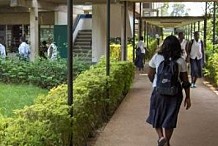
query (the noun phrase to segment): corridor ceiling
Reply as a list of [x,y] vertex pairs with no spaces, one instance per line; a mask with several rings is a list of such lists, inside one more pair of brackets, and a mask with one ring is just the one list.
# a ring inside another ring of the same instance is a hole
[[205,17],[203,16],[193,16],[195,17],[189,16],[185,16],[181,17],[142,17],[143,21],[145,21],[149,23],[150,24],[158,26],[164,28],[176,28],[188,25],[189,24],[200,21],[203,21]]
[[[169,27],[178,27],[193,23],[194,22],[202,21],[205,18],[201,17],[144,17],[143,20],[146,21],[151,24],[166,28]],[[10,12],[28,11],[28,9],[26,8],[16,7],[15,9],[9,6],[11,1],[17,1],[15,0],[0,0],[0,13],[4,12],[6,13],[12,11]],[[42,8],[48,8],[48,6],[51,8],[47,10],[51,10],[53,8],[54,8],[59,5],[65,5],[67,4],[67,0],[38,0],[38,2],[44,4],[41,6],[45,6]],[[218,3],[218,0],[127,0],[125,1],[136,2],[208,2],[217,1]],[[107,0],[74,0],[74,4],[76,5],[79,4],[88,5],[95,4],[101,4],[106,3]],[[33,0],[17,0],[18,4],[19,3],[31,2]],[[111,3],[118,3],[126,0],[111,0]]]
[[[123,1],[138,2],[210,2],[217,1],[218,3],[218,0],[111,0],[112,3],[118,3]],[[74,1],[75,4],[84,3],[82,4],[89,3],[93,4],[98,3],[106,3],[106,0],[74,0]]]
[[[122,1],[141,2],[210,2],[217,1],[218,3],[218,0],[111,0],[111,3],[118,3]],[[74,0],[74,4],[91,4],[106,3],[107,0]],[[38,0],[40,3],[40,1],[53,3],[58,4],[67,4],[67,0]],[[12,0],[0,0],[0,6],[6,6],[10,5],[10,1]],[[16,0],[19,1],[32,1],[30,0]]]

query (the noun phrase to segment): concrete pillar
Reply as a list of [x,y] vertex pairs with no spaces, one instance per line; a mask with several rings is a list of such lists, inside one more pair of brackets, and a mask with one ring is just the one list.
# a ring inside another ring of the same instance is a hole
[[101,56],[104,55],[105,55],[106,51],[106,17],[106,5],[96,4],[94,6],[93,4],[92,15],[92,62],[98,62]]
[[121,8],[121,17],[122,19],[121,24],[122,22],[121,27],[121,51],[122,49],[121,54],[121,60],[125,61],[126,59],[127,61],[127,37],[126,33],[127,19],[127,13],[128,3],[125,1]]
[[67,25],[67,13],[65,12],[64,12],[59,11],[55,12],[55,25]]
[[30,58],[33,62],[38,55],[39,45],[39,27],[38,12],[38,1],[36,0],[31,1],[33,2],[33,6],[30,10],[30,39],[31,53]]
[[[98,61],[101,56],[106,54],[106,9],[106,5],[102,4],[95,4],[91,7],[93,8],[92,11],[92,61],[94,62],[98,62]],[[125,28],[120,24],[123,24],[124,20],[123,14],[121,14],[122,8],[121,9],[122,4],[111,4],[111,15],[110,20],[111,18],[110,29],[110,36],[113,37],[121,37],[122,35],[121,31],[122,32],[121,28]],[[127,11],[126,18],[126,25],[127,29],[126,32],[126,36],[131,37],[131,28],[129,14]]]

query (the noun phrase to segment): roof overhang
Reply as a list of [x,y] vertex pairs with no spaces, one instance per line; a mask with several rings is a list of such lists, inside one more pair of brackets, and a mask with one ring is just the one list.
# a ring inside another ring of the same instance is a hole
[[218,0],[121,0],[119,1],[124,1],[139,2],[215,2],[213,1],[218,2]]
[[175,17],[170,16],[164,17],[154,17],[151,16],[147,17],[142,17],[143,21],[145,21],[153,25],[154,25],[164,28],[177,28],[188,25],[189,24],[191,24],[195,22],[203,21],[206,18],[203,16],[179,16],[177,17],[173,16]]
[[[132,2],[214,2],[214,1],[218,2],[218,0],[111,0],[111,3],[117,3],[125,1]],[[106,0],[74,0],[74,4],[98,4],[105,3],[108,1]],[[53,1],[55,0],[50,0]]]
[[[125,1],[134,2],[214,2],[214,1],[218,2],[218,0],[111,0],[111,3],[117,3]],[[76,5],[78,4],[83,5],[90,4],[88,5],[97,4],[106,4],[107,0],[74,0],[74,4]],[[64,5],[66,5],[67,4],[67,0],[37,0],[40,2],[45,2],[53,4]],[[0,6],[4,6],[8,5],[7,6],[12,2],[16,1],[20,3],[24,1],[29,2],[33,0],[0,0]]]

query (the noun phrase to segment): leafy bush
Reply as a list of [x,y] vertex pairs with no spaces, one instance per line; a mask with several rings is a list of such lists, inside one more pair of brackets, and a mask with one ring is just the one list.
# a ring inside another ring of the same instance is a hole
[[[60,84],[65,83],[66,83],[67,79],[67,64],[66,60],[48,61],[50,60],[38,60],[34,62],[27,62],[13,59],[10,59],[6,60],[0,60],[0,80],[1,82],[12,83],[30,83],[37,86],[44,88],[48,88],[49,89]],[[89,68],[89,64],[85,62],[83,62],[77,58],[73,60],[74,64],[74,77],[75,77],[81,72]]]
[[[118,60],[121,60],[121,45],[119,44],[112,44],[111,46],[110,44],[111,54],[111,58]],[[128,44],[127,47],[127,59],[128,61],[132,61],[133,55],[132,56],[133,52],[133,49],[132,44]]]
[[[129,89],[134,77],[134,65],[129,62],[111,62],[111,73],[109,77],[106,76],[105,69],[105,61],[101,61],[100,63],[92,67],[78,76],[74,81],[73,95],[74,99],[73,106],[73,118],[71,118],[69,112],[71,109],[67,104],[67,85],[64,84],[50,90],[49,94],[45,96],[43,95],[37,98],[34,105],[26,107],[21,110],[17,110],[13,118],[0,118],[0,145],[35,146],[65,146],[69,145],[69,134],[73,129],[73,141],[75,146],[85,145],[87,139],[90,133],[96,128],[101,125],[105,118],[107,116],[112,114]],[[107,91],[109,91],[109,95],[107,98]],[[72,122],[73,128],[71,125]]]
[[156,39],[151,41],[150,41],[148,45],[148,51],[145,57],[147,59],[145,60],[150,60],[155,53],[156,53],[157,47],[157,40]]
[[217,86],[218,84],[218,61],[217,63],[218,57],[218,53],[214,53],[213,55],[212,53],[208,60],[206,66],[204,70],[204,74],[206,77],[206,78],[210,79],[210,81],[214,82]]

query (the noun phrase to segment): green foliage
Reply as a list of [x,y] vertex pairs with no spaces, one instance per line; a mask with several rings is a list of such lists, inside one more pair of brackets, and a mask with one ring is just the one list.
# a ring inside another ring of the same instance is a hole
[[[112,44],[111,46],[110,44],[111,54],[111,58],[117,60],[121,60],[121,45],[117,44]],[[150,60],[152,56],[156,53],[157,47],[157,40],[155,39],[151,39],[151,40],[148,45],[148,52],[146,54],[146,59],[149,60]],[[130,45],[127,45],[127,59],[128,61],[132,61],[133,59],[133,48],[132,44],[128,44]]]
[[[111,53],[111,57],[112,59],[121,60],[121,45],[117,44],[112,44],[111,46],[110,44]],[[127,47],[127,59],[128,61],[132,61],[133,59],[133,48],[132,44],[128,44]]]
[[215,54],[211,54],[211,56],[209,58],[205,68],[204,71],[205,76],[217,85],[218,85],[218,61],[217,63],[218,57],[218,53],[213,53]]
[[0,83],[0,89],[4,89],[2,90],[0,90],[0,103],[1,113],[5,116],[12,116],[13,110],[22,108],[25,106],[33,104],[33,100],[40,94],[47,94],[48,91],[44,89],[42,89],[38,87],[27,85],[22,85],[6,84]]
[[158,40],[154,39],[150,41],[148,45],[148,51],[145,57],[147,60],[150,60],[155,53],[156,53],[157,47],[157,41]]
[[162,5],[160,9],[161,11],[161,16],[168,16],[169,14],[168,15],[169,3],[168,2],[164,2],[163,5],[163,7]]
[[[85,145],[87,139],[93,130],[101,125],[107,116],[112,114],[129,89],[134,77],[134,65],[129,62],[111,62],[111,73],[109,77],[106,76],[105,69],[105,60],[102,60],[99,64],[93,66],[88,70],[79,75],[74,81],[73,96],[74,97],[73,108],[74,117],[72,119],[69,113],[71,109],[67,104],[67,85],[64,84],[50,90],[50,92],[46,95],[39,96],[33,105],[27,106],[21,110],[17,110],[13,118],[0,118],[0,145],[33,146],[69,146],[69,134],[73,129],[74,146],[80,146]],[[107,97],[107,91],[109,91],[109,97]],[[73,128],[71,125],[72,122]]]
[[[0,80],[1,82],[10,83],[19,83],[32,84],[43,88],[47,88],[49,89],[60,84],[65,83],[66,83],[67,79],[67,64],[66,60],[60,59],[56,61],[43,60],[39,60],[32,62],[27,62],[13,59],[9,59],[7,60],[0,60]],[[80,60],[76,58],[75,60],[74,58],[74,77],[75,77],[81,72],[85,70],[89,67],[89,64]]]
[[173,9],[170,15],[173,16],[185,16],[183,15],[187,16],[190,15],[187,13],[191,10],[186,8],[185,9],[185,4],[177,3],[176,3],[172,5],[172,9]]

